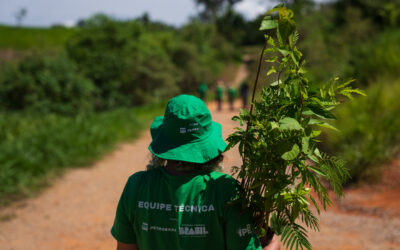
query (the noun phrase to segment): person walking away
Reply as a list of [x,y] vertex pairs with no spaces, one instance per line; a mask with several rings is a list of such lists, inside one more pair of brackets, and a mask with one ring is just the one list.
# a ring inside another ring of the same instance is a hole
[[247,108],[248,97],[249,93],[249,85],[245,81],[241,84],[240,89],[240,94],[242,101],[242,105],[243,109]]
[[217,85],[216,92],[216,97],[218,105],[218,111],[221,111],[222,110],[222,106],[224,90],[224,85],[223,81],[219,81]]
[[230,86],[228,89],[228,98],[231,112],[232,111],[234,110],[234,102],[236,95],[236,91],[234,87]]
[[[249,211],[243,209],[240,203],[230,202],[236,198],[239,185],[237,181],[229,175],[216,171],[220,166],[224,152],[227,146],[222,137],[222,128],[220,124],[213,121],[210,113],[204,102],[199,98],[188,95],[179,95],[168,102],[164,116],[156,117],[153,122],[150,129],[152,141],[149,147],[152,156],[146,171],[138,172],[129,177],[118,204],[115,218],[111,233],[117,241],[117,250],[217,250],[224,249],[228,250],[261,249],[260,243],[254,229]],[[265,249],[274,250],[279,249],[279,243],[275,237],[272,243]]]
[[204,81],[199,87],[198,92],[199,90],[199,96],[201,100],[205,101],[206,97],[206,93],[208,89],[207,85]]

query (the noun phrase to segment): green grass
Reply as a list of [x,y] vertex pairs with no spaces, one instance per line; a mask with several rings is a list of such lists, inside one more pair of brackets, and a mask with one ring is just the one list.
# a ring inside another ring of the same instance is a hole
[[39,189],[47,184],[48,180],[61,173],[66,168],[70,167],[87,166],[114,148],[117,143],[135,138],[143,128],[148,128],[150,122],[154,116],[162,114],[165,103],[134,108],[123,108],[110,111],[69,117],[52,114],[43,115],[23,113],[0,113],[0,203],[6,203],[15,199],[35,194]]
[[370,87],[366,89],[367,97],[360,97],[351,103],[345,104],[337,111],[337,120],[336,125],[340,130],[340,132],[330,132],[325,140],[325,147],[334,153],[339,155],[347,161],[347,166],[351,170],[352,182],[362,181],[375,181],[379,180],[381,176],[382,164],[394,157],[399,150],[400,138],[400,121],[399,117],[400,111],[400,79],[395,80],[379,80],[370,85]]
[[76,28],[55,27],[49,28],[16,27],[0,25],[0,49],[26,50],[33,49],[63,49],[66,41],[70,36],[76,32]]

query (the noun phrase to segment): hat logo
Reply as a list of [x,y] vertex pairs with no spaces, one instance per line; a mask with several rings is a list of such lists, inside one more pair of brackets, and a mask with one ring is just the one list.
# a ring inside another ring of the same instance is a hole
[[185,127],[181,127],[180,130],[181,135],[182,134],[186,133],[186,128]]

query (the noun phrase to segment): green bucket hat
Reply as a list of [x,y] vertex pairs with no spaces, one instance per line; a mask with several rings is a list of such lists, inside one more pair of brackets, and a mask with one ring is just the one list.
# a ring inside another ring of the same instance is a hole
[[164,116],[160,116],[155,118],[151,126],[151,131],[152,141],[148,149],[159,158],[170,160],[176,160],[197,163],[204,163],[216,157],[226,150],[227,145],[222,137],[222,128],[219,123],[212,121],[210,112],[204,102],[199,98],[189,95],[180,95],[170,99],[167,105]]

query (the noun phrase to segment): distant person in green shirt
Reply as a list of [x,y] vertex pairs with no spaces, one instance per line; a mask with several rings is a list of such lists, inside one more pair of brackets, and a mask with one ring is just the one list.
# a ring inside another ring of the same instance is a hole
[[[222,154],[227,146],[222,137],[222,130],[221,125],[213,121],[209,111],[204,102],[194,96],[180,95],[169,100],[164,116],[155,118],[151,127],[152,142],[149,147],[152,157],[147,171],[138,172],[129,177],[118,204],[115,218],[111,233],[117,241],[117,250],[228,250],[261,249],[260,243],[255,232],[248,212],[241,209],[241,204],[228,204],[237,196],[238,182],[228,175],[214,170],[219,167],[223,157]],[[280,242],[270,245],[266,249],[277,250]]]
[[224,83],[223,81],[219,81],[216,88],[216,98],[218,105],[218,111],[221,111],[222,110],[222,106],[224,91]]
[[228,89],[228,98],[231,112],[232,111],[234,110],[234,102],[236,95],[236,91],[234,87],[230,86]]
[[208,89],[207,84],[203,82],[203,84],[202,82],[199,88],[199,96],[201,100],[205,101],[206,97],[206,94]]

